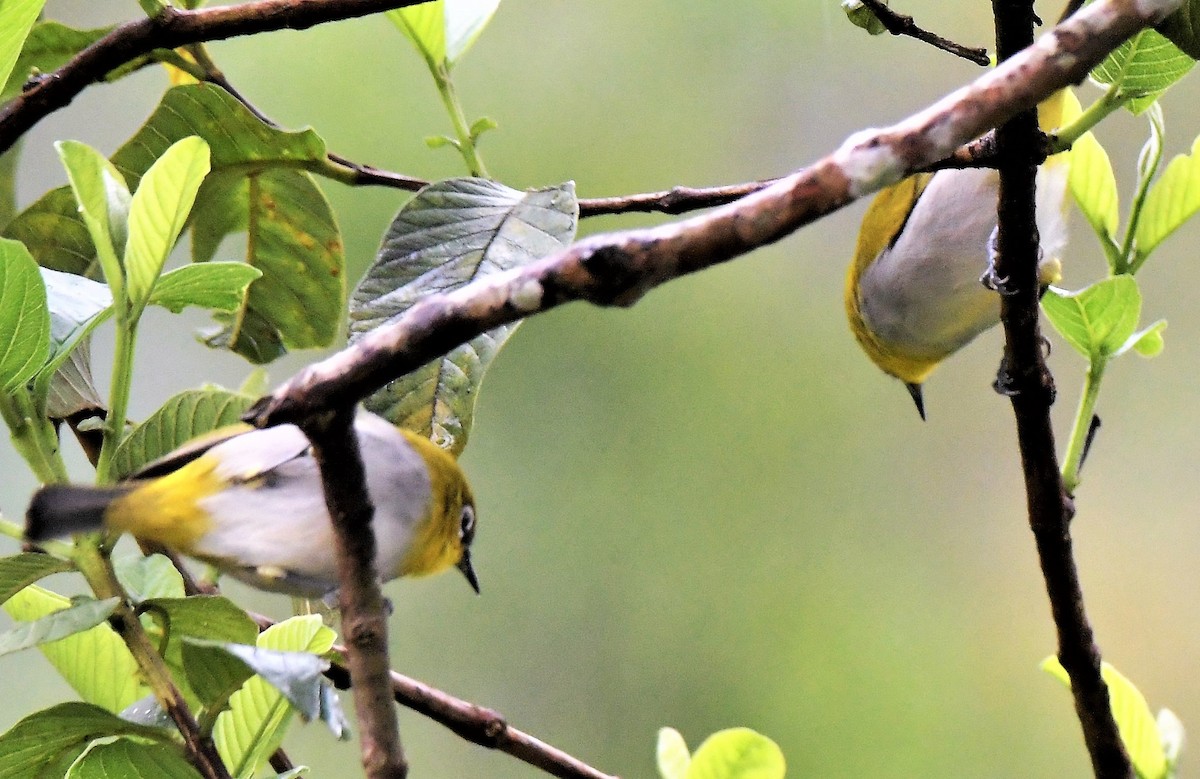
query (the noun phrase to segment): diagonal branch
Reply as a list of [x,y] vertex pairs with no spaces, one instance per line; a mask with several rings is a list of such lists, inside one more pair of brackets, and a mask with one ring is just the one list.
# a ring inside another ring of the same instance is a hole
[[729,260],[777,240],[807,224],[940,159],[1065,86],[1078,81],[1125,38],[1177,8],[1179,0],[1102,0],[1083,9],[1031,46],[930,107],[890,127],[854,134],[834,153],[760,191],[703,215],[657,227],[595,236],[529,266],[490,276],[449,294],[429,296],[407,310],[396,322],[373,331],[353,346],[305,369],[253,408],[246,417],[259,426],[301,420],[324,409],[348,406],[388,382],[490,329],[577,299],[600,305],[630,305],[655,285]]
[[190,44],[286,29],[305,29],[319,24],[359,17],[420,3],[425,0],[256,0],[242,4],[184,11],[167,5],[156,16],[125,23],[82,51],[61,68],[42,77],[0,109],[0,153],[7,150],[26,132],[47,115],[66,106],[88,86],[102,80],[106,74],[123,64],[158,49],[171,49]]

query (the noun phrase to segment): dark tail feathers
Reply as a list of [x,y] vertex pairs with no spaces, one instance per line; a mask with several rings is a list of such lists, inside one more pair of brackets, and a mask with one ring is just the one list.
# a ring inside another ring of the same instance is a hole
[[34,542],[99,529],[103,524],[104,514],[112,501],[131,490],[129,486],[99,487],[68,485],[49,485],[38,491],[34,496],[27,512],[25,534],[27,539]]

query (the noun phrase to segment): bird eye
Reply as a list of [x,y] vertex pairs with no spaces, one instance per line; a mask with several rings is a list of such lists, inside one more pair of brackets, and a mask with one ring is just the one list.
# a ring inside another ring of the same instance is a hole
[[473,539],[475,531],[475,514],[472,506],[467,505],[462,508],[460,531],[460,539],[464,545],[470,545]]

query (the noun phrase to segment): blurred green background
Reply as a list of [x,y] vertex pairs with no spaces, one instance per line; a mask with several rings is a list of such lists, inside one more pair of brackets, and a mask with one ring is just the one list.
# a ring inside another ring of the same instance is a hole
[[[475,598],[457,575],[393,584],[392,653],[398,670],[506,714],[511,723],[613,774],[652,777],[655,733],[664,724],[679,728],[693,747],[714,729],[750,725],[780,742],[793,776],[1084,776],[1089,768],[1068,693],[1036,666],[1056,646],[1024,507],[1010,406],[991,390],[1001,337],[990,332],[946,365],[926,386],[929,421],[921,424],[901,384],[880,375],[854,345],[842,311],[842,279],[865,203],[857,203],[766,250],[654,291],[627,312],[572,305],[527,322],[489,374],[464,462],[479,498],[481,523],[475,554],[484,594]],[[613,0],[592,2],[507,2],[455,74],[467,112],[499,121],[481,147],[493,175],[513,187],[540,186],[574,178],[583,197],[734,182],[786,173],[831,150],[852,131],[897,120],[977,75],[978,68],[907,39],[871,38],[845,21],[835,0],[756,2]],[[1154,708],[1169,706],[1200,733],[1200,565],[1197,374],[1200,363],[1194,295],[1197,224],[1167,241],[1142,274],[1146,320],[1168,317],[1167,351],[1153,362],[1126,357],[1110,369],[1099,406],[1104,425],[1084,473],[1074,530],[1088,606],[1105,656],[1139,684]],[[316,127],[334,150],[353,159],[429,178],[462,175],[457,156],[424,148],[423,136],[450,131],[422,62],[389,23],[378,18],[213,44],[211,49],[235,85],[281,124]],[[29,134],[18,184],[22,204],[66,180],[50,143],[76,137],[110,154],[151,110],[166,82],[161,70],[147,70],[115,86],[94,88]],[[249,371],[245,362],[198,346],[191,334],[205,319],[154,312],[142,338],[131,415],[143,418],[171,394],[209,380],[236,387]],[[402,709],[402,732],[417,777],[529,777],[542,775],[512,758],[471,745]],[[352,279],[361,274],[404,193],[326,184],[347,243]],[[69,693],[40,655],[30,652],[0,660],[5,679],[22,678],[22,699],[0,711],[0,728]],[[907,0],[899,9],[964,44],[990,44],[990,5]],[[358,752],[311,725],[288,737],[293,758],[325,777],[357,774]],[[1194,75],[1165,98],[1169,156],[1186,150],[1200,129],[1200,77]],[[1120,114],[1102,127],[1126,200],[1146,121]],[[135,2],[50,0],[47,15],[81,27],[138,16]],[[1056,338],[1050,363],[1059,381],[1058,430],[1064,440],[1080,385],[1082,359]],[[1079,287],[1098,277],[1103,265],[1087,225],[1075,217],[1064,286]],[[19,517],[35,483],[14,454],[1,450],[3,514]],[[282,618],[287,599],[230,589],[244,604]],[[585,220],[583,234],[662,221],[659,216]],[[270,368],[275,383],[320,354],[297,354]],[[106,345],[99,343],[96,370],[105,375]],[[80,456],[72,455],[79,480],[90,478]],[[1042,2],[1043,19],[1057,18],[1059,6]],[[1198,759],[1185,752],[1184,775]]]

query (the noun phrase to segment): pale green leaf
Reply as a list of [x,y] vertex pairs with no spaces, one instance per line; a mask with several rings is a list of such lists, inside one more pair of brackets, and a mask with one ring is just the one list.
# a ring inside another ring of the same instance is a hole
[[[78,211],[93,244],[95,255],[110,285],[115,288],[124,283],[125,273],[119,258],[126,248],[128,218],[131,196],[123,176],[104,156],[86,144],[74,141],[60,141],[55,145],[67,173],[71,189],[78,204]],[[48,206],[61,207],[62,203],[54,199]],[[61,212],[51,210],[51,219],[57,213],[61,220]],[[72,246],[76,244],[76,236],[69,237]]]
[[[82,699],[113,712],[118,712],[145,695],[147,690],[139,681],[140,676],[136,662],[119,636],[106,624],[100,624],[90,630],[70,636],[52,644],[41,645],[39,649]],[[20,591],[2,606],[15,621],[33,621],[69,606],[70,600],[33,584]]]
[[1134,278],[1128,275],[1119,275],[1098,282],[1077,292],[1069,292],[1051,287],[1043,297],[1042,306],[1047,318],[1071,346],[1091,360],[1108,359],[1116,354],[1135,331],[1141,311],[1141,296]]
[[110,736],[129,735],[170,743],[169,732],[136,724],[120,718],[96,706],[80,702],[66,702],[35,713],[23,719],[0,737],[0,779],[26,779],[43,776],[47,768],[63,760],[65,754],[72,760],[93,740]]
[[30,622],[23,622],[0,634],[0,655],[12,653],[45,643],[51,643],[92,628],[104,622],[119,604],[120,598],[111,598],[103,600],[84,599],[66,608]]
[[46,298],[46,293],[38,267],[24,246],[15,241],[0,238],[0,390],[9,393],[26,384],[41,368],[49,357],[50,341],[50,320]]
[[190,136],[173,144],[145,173],[133,197],[129,211],[129,238],[124,259],[124,265],[128,286],[128,299],[137,307],[144,305],[188,217],[201,183],[210,169],[210,152],[207,143],[197,136]]
[[1106,86],[1116,85],[1118,98],[1131,100],[1130,110],[1139,113],[1146,108],[1169,87],[1189,72],[1195,61],[1162,35],[1154,30],[1145,29],[1122,44],[1094,69],[1091,74],[1093,81]]
[[3,0],[0,4],[0,84],[6,84],[13,70],[28,35],[44,5],[46,0]]
[[703,742],[693,755],[685,779],[783,779],[785,772],[785,761],[781,750],[773,741],[747,728],[732,728],[715,733]]
[[677,730],[667,727],[659,729],[656,751],[656,763],[661,779],[685,779],[691,760],[690,754],[683,736]]
[[443,62],[446,56],[445,13],[445,0],[435,0],[422,4],[389,11],[384,14],[414,45],[423,58],[433,67]]
[[72,564],[47,554],[33,553],[23,553],[0,559],[0,603],[4,602],[29,585],[47,576],[57,573],[74,570]]
[[1119,201],[1114,173],[1108,154],[1090,131],[1075,141],[1070,152],[1069,185],[1072,196],[1089,223],[1101,239],[1112,241],[1117,229],[1119,217]]
[[113,457],[113,471],[120,478],[128,477],[144,465],[169,453],[198,436],[226,426],[238,423],[241,416],[253,402],[253,398],[222,390],[209,389],[185,391],[169,399],[122,441]]
[[1200,135],[1194,140],[1190,155],[1179,155],[1172,159],[1161,176],[1149,191],[1135,234],[1137,254],[1142,257],[1148,255],[1164,240],[1200,210]]
[[257,268],[240,262],[209,262],[188,265],[173,270],[163,275],[155,286],[149,303],[164,307],[176,313],[188,306],[197,306],[213,310],[233,311],[241,306],[249,284],[264,274]]
[[94,742],[72,764],[64,779],[181,779],[199,779],[200,775],[183,756],[180,748],[159,743],[140,743],[127,738]]
[[[390,225],[375,261],[352,296],[350,308],[351,342],[356,341],[371,330],[400,316],[425,295],[450,292],[488,275],[525,265],[565,248],[574,237],[578,213],[573,183],[552,188],[521,192],[484,179],[462,178],[430,184],[404,206]],[[391,383],[365,401],[368,408],[397,424],[428,436],[456,454],[465,447],[482,378],[495,355],[515,329],[515,324],[497,328]]]
[[[1134,684],[1107,662],[1102,662],[1101,675],[1108,688],[1111,710],[1127,752],[1140,779],[1163,779],[1168,768],[1163,746],[1154,717],[1144,697]],[[1070,689],[1071,685],[1069,676],[1056,657],[1050,655],[1040,666]]]
[[1158,320],[1146,328],[1133,334],[1117,352],[1114,356],[1118,356],[1131,349],[1135,350],[1139,355],[1148,358],[1154,357],[1161,353],[1165,345],[1163,336],[1163,332],[1166,328],[1167,324],[1166,320]]

